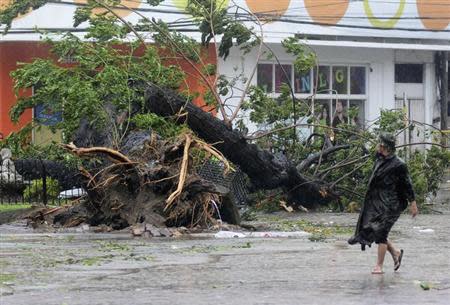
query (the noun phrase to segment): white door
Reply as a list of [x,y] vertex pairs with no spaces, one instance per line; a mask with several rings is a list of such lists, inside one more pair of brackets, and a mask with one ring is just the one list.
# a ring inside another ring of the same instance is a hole
[[[415,64],[396,64],[395,89],[396,109],[404,109],[409,123],[415,125],[413,130],[408,129],[401,133],[398,138],[398,144],[415,143],[420,143],[425,141],[425,130],[424,126],[420,124],[425,122],[424,78],[423,65]],[[426,145],[415,145],[410,147],[413,149],[424,149]]]

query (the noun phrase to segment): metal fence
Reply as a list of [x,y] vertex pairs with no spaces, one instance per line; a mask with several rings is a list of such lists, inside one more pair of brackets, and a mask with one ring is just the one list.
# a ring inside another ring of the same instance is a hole
[[225,187],[229,189],[231,197],[236,205],[241,206],[246,205],[247,197],[249,192],[247,187],[248,183],[246,176],[238,167],[234,165],[235,171],[225,176],[223,175],[224,169],[223,164],[219,162],[207,161],[201,166],[196,170],[203,179]]
[[[425,122],[425,103],[424,99],[416,98],[409,98],[405,95],[404,97],[400,98],[400,97],[395,100],[396,105],[396,109],[405,109],[406,115],[407,123],[413,125],[415,129],[407,128],[399,134],[397,139],[398,145],[408,144],[413,143],[421,143],[427,141],[427,136],[426,129],[424,125],[418,124],[414,124],[415,121],[420,123]],[[410,146],[406,149],[409,154],[414,150],[424,150],[426,146],[422,144],[418,145]]]
[[71,172],[68,173],[63,170],[61,166],[52,166],[53,163],[48,163],[42,160],[27,160],[13,161],[9,159],[2,160],[0,168],[0,204],[26,204],[49,205],[61,205],[78,198],[84,196],[84,192],[73,177]]
[[[61,205],[85,196],[85,192],[81,187],[82,184],[80,179],[75,179],[79,172],[69,170],[62,165],[55,162],[40,160],[25,160],[13,161],[9,159],[0,163],[0,204],[26,204],[49,205]],[[235,203],[240,206],[244,205],[246,201],[248,193],[248,180],[243,172],[238,168],[233,172],[225,176],[223,174],[223,164],[219,162],[207,161],[197,169],[200,176],[204,179],[225,187],[229,189],[231,197]]]

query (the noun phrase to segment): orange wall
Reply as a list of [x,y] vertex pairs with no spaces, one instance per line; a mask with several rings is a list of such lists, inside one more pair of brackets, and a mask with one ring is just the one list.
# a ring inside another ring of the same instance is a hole
[[[167,61],[167,64],[176,65],[180,66],[182,70],[186,72],[186,83],[182,84],[182,90],[186,90],[190,93],[197,93],[201,95],[192,101],[196,105],[203,108],[204,111],[212,112],[215,116],[216,113],[214,107],[206,106],[202,95],[208,91],[206,86],[202,80],[201,82],[198,72],[195,71],[195,68],[186,61],[179,59],[181,60],[171,60]],[[217,60],[213,44],[208,48],[203,49],[202,60],[204,64],[213,64],[217,65]],[[198,70],[202,71],[202,65],[196,65]],[[210,75],[210,80],[211,84],[214,80],[214,77]]]
[[10,132],[18,130],[31,121],[32,115],[31,110],[27,110],[22,116],[20,120],[16,125],[12,123],[9,117],[9,112],[12,106],[15,104],[16,100],[13,90],[13,81],[9,74],[18,67],[17,63],[22,62],[31,62],[33,58],[44,57],[48,57],[48,53],[49,47],[37,42],[1,42],[0,45],[0,132],[6,137]]
[[[0,132],[4,137],[8,136],[11,132],[19,130],[32,120],[32,110],[27,110],[22,116],[20,120],[17,124],[13,124],[9,117],[9,112],[12,106],[17,102],[13,90],[13,82],[10,76],[11,72],[18,68],[17,62],[32,62],[34,58],[44,58],[49,56],[49,46],[38,42],[0,42]],[[193,67],[183,60],[169,61],[168,64],[180,65],[183,70],[187,72],[187,84],[190,92],[197,92],[201,94],[206,92],[204,85],[195,77],[188,75],[198,75]],[[217,63],[215,55],[214,48],[210,46],[205,52],[204,63]],[[194,100],[194,103],[200,106],[204,105],[204,100],[200,97]],[[205,110],[215,112],[210,108],[205,106]],[[186,89],[184,84],[182,89]]]

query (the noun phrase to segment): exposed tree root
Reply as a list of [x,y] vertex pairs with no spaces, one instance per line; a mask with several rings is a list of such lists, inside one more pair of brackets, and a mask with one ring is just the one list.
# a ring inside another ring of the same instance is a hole
[[112,162],[117,163],[124,163],[131,164],[133,163],[128,157],[117,151],[109,148],[103,147],[81,148],[76,147],[74,143],[69,143],[71,144],[62,144],[62,146],[66,149],[70,151],[74,154],[80,156],[80,157],[88,155],[105,154]]
[[170,207],[173,202],[181,193],[186,179],[188,168],[189,150],[192,142],[192,138],[187,134],[185,134],[185,143],[183,156],[181,164],[179,179],[177,189],[173,192],[170,195],[166,201],[166,205],[164,209],[165,212],[169,207]]
[[202,179],[196,173],[192,157],[198,155],[198,150],[203,151],[204,161],[212,157],[223,163],[225,174],[231,170],[231,166],[222,154],[212,146],[200,140],[190,132],[185,132],[172,141],[162,140],[154,136],[148,136],[137,152],[134,148],[132,155],[128,156],[118,151],[105,147],[80,148],[71,143],[63,146],[69,151],[84,158],[106,157],[113,163],[105,162],[98,168],[94,169],[80,168],[80,172],[84,179],[89,199],[72,207],[66,207],[56,210],[42,211],[31,220],[35,224],[41,222],[54,223],[65,227],[77,225],[83,222],[93,225],[106,225],[115,229],[119,229],[140,223],[146,223],[155,227],[170,226],[204,227],[214,225],[220,215],[222,198],[227,192],[211,183]]
[[170,195],[166,201],[165,211],[173,204],[174,200],[178,198],[183,191],[183,187],[185,183],[188,171],[189,154],[191,147],[196,147],[209,153],[221,161],[225,165],[224,174],[225,175],[230,171],[231,167],[229,163],[223,155],[216,149],[212,146],[194,137],[190,134],[187,133],[183,135],[185,136],[184,145],[184,150],[181,165],[178,184],[177,189],[172,193]]

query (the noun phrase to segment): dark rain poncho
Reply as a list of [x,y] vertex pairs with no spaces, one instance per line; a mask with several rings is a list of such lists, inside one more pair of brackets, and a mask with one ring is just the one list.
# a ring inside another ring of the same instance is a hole
[[408,205],[408,201],[414,201],[415,197],[408,171],[406,164],[395,155],[386,157],[378,156],[371,176],[368,183],[368,188],[362,209],[360,213],[355,233],[355,237],[365,251],[365,245],[371,245],[373,242],[378,243],[387,243],[387,238],[391,228]]

